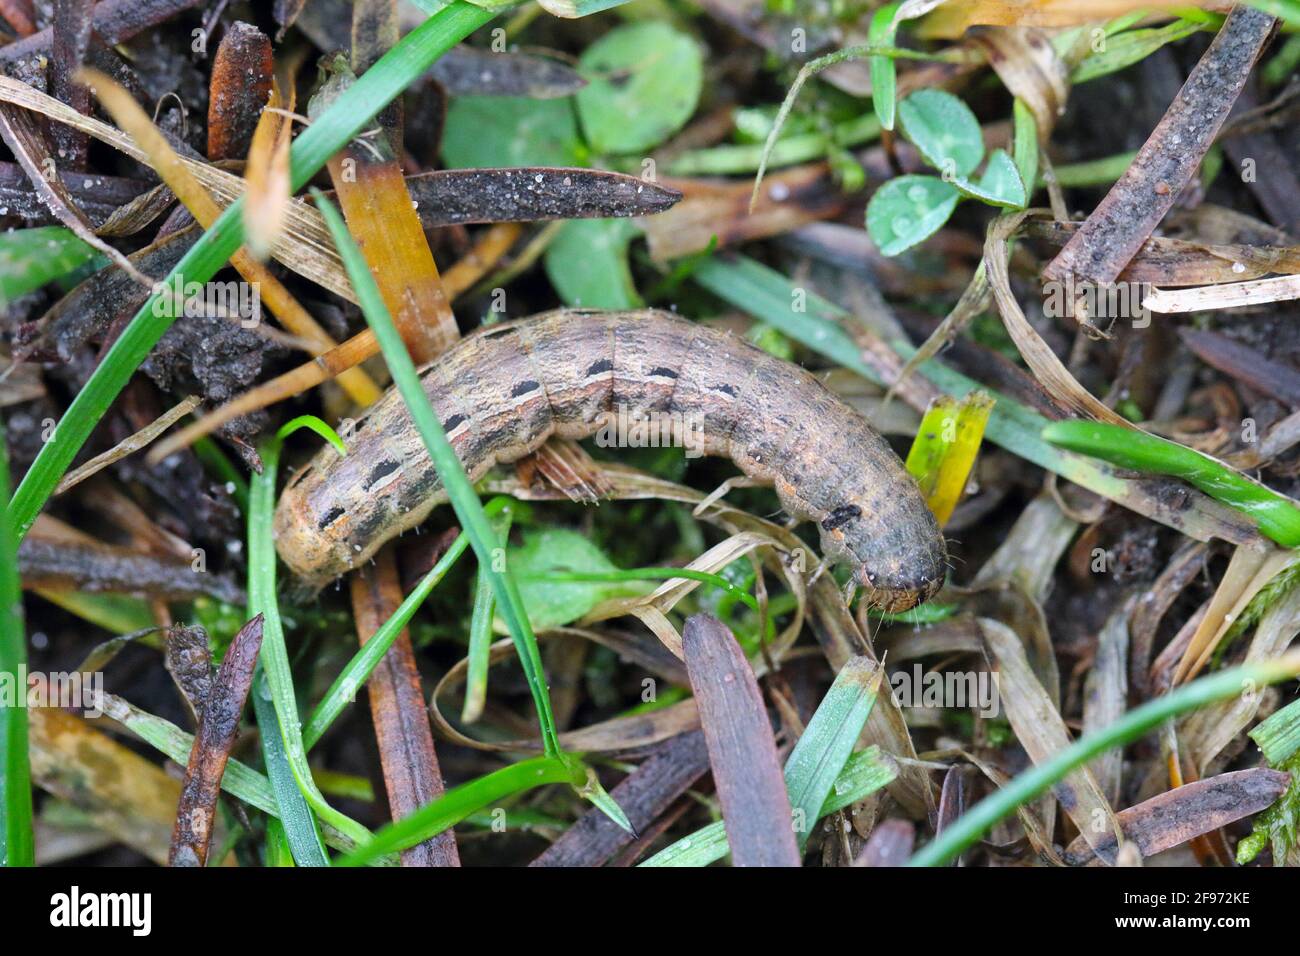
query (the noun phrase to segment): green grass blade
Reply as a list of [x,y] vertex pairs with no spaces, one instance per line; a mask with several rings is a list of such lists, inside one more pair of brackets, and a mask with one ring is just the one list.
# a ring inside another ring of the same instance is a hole
[[10,231],[0,235],[0,308],[7,308],[10,302],[92,262],[102,265],[108,260],[69,230],[61,226],[44,226]]
[[1256,520],[1261,533],[1286,548],[1300,547],[1300,509],[1293,500],[1275,492],[1216,459],[1181,444],[1141,431],[1122,426],[1085,420],[1064,420],[1051,423],[1044,428],[1042,437],[1056,446],[1104,460],[1123,468],[1185,480],[1206,494]]
[[283,731],[273,703],[265,693],[266,674],[259,668],[252,686],[253,711],[259,727],[263,758],[267,771],[271,793],[284,839],[295,865],[323,867],[330,865],[317,820],[296,781],[282,741]]
[[1295,755],[1300,748],[1300,700],[1296,700],[1271,715],[1250,731],[1249,735],[1258,745],[1271,766],[1278,767]]
[[[492,639],[492,627],[496,604],[490,578],[481,567],[476,577],[475,595],[471,618],[467,655],[467,669],[461,720],[467,724],[475,723],[481,715],[486,699]],[[501,548],[507,547],[512,514],[507,511],[493,523]]]
[[[276,497],[276,482],[281,444],[288,433],[304,425],[330,434],[335,442],[339,441],[321,421],[308,417],[289,422],[278,434],[259,445],[264,471],[253,476],[250,485],[250,505],[248,515],[248,616],[264,615],[263,640],[259,659],[273,703],[278,730],[263,725],[264,743],[273,784],[277,778],[271,761],[281,756],[268,738],[278,739],[298,790],[316,815],[359,844],[365,844],[371,837],[366,829],[329,805],[313,780],[307,761],[292,673],[276,593],[277,559],[273,538],[273,519]],[[303,847],[289,828],[296,808],[281,802],[281,816],[295,851],[295,860],[302,866],[308,861],[296,855]],[[255,697],[255,704],[259,706],[265,701]],[[278,798],[284,790],[277,788]]]
[[802,850],[811,834],[809,819],[823,806],[854,747],[875,703],[883,670],[864,657],[856,657],[846,663],[818,707],[787,760],[784,775],[796,824],[796,836]]
[[[18,677],[26,662],[26,643],[22,612],[22,601],[16,556],[16,541],[10,530],[6,514],[0,514],[0,677],[11,683],[16,695],[22,695],[13,706],[0,705],[0,866],[34,866],[30,769],[28,750],[28,723],[25,702],[26,686]],[[7,499],[9,490],[9,470],[4,429],[0,426],[0,500]]]
[[[340,673],[313,712],[303,730],[304,745],[310,750],[321,738],[355,696],[356,690],[362,686],[428,596],[468,547],[469,539],[463,532],[374,635],[366,641]],[[491,515],[505,510],[509,499],[497,498],[483,509]]]
[[585,773],[577,762],[566,756],[543,755],[516,763],[447,791],[442,797],[377,832],[372,842],[339,861],[339,865],[352,866],[367,863],[378,855],[397,852],[435,836],[479,810],[507,797],[545,784],[564,783],[580,788],[585,782]]
[[1197,680],[1136,708],[1114,723],[1081,738],[1046,761],[1021,774],[963,814],[938,837],[915,854],[909,862],[911,866],[943,866],[974,843],[993,825],[1045,791],[1071,771],[1109,750],[1129,743],[1166,720],[1214,702],[1245,693],[1257,693],[1262,686],[1286,680],[1300,672],[1300,655],[1293,653],[1277,659],[1249,664]]
[[[299,136],[291,149],[291,180],[294,191],[305,185],[314,173],[449,48],[492,19],[493,14],[461,0],[456,0],[399,41]],[[9,506],[11,532],[22,538],[91,432],[141,363],[175,319],[172,297],[155,295],[146,302],[123,331],[69,407],[22,482]],[[162,285],[170,289],[175,278],[200,283],[208,281],[240,246],[243,239],[242,199],[232,204],[172,270]]]
[[497,571],[493,564],[493,552],[498,540],[479,498],[425,393],[418,374],[361,253],[337,210],[321,192],[312,192],[332,234],[357,295],[360,307],[376,336],[395,383],[428,450],[459,521],[476,553],[480,568],[489,574],[499,608],[513,639],[537,709],[543,745],[548,756],[561,753],[539,648],[515,581],[508,570]]

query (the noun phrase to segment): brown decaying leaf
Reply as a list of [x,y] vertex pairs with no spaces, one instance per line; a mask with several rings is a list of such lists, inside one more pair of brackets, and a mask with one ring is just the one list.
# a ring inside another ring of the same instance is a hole
[[197,396],[189,396],[159,417],[148,426],[120,442],[111,449],[91,459],[67,474],[60,482],[54,491],[55,495],[61,494],[108,466],[147,446],[168,428],[198,407],[200,402]]
[[[445,788],[425,707],[418,668],[408,630],[403,630],[367,681],[368,694],[391,816],[396,822],[443,795]],[[372,565],[350,576],[353,613],[362,646],[399,606],[403,597],[392,546],[380,551]],[[459,866],[454,830],[449,829],[401,852],[402,866]]]
[[734,865],[800,867],[801,861],[792,825],[792,812],[764,700],[745,656],[726,625],[706,614],[696,614],[687,620],[683,635],[684,658],[697,705]]
[[241,714],[251,685],[263,637],[263,616],[259,613],[242,627],[231,641],[201,714],[178,802],[168,858],[170,866],[200,867],[205,866],[216,821],[216,805],[225,768],[238,733]]
[[[1194,286],[1206,284],[1235,283],[1262,277],[1271,272],[1300,272],[1300,247],[1271,245],[1227,244],[1152,236],[1146,239],[1121,273],[1118,281],[1150,284],[1160,286]],[[1025,222],[1023,232],[1028,238],[1043,239],[1058,246],[1064,245],[1078,232],[1078,223],[1032,218]]]
[[[1049,27],[1064,27],[1098,23],[1138,11],[1175,10],[1183,5],[1175,0],[1045,0],[959,0],[942,5],[919,25],[918,35],[928,38],[958,38],[970,27],[980,25],[1007,27],[1024,26]],[[1206,0],[1199,7],[1215,12],[1226,13],[1235,6],[1232,0]]]
[[1180,328],[1179,334],[1185,344],[1202,360],[1254,390],[1273,397],[1293,408],[1300,407],[1300,372],[1292,365],[1271,360],[1252,348],[1221,333],[1196,328]]
[[[690,787],[709,769],[708,754],[702,733],[696,730],[673,737],[656,748],[647,759],[610,792],[637,832],[643,833]],[[614,823],[598,809],[590,808],[545,851],[529,865],[535,867],[592,867],[605,865],[618,851],[632,842],[633,836]]]
[[1131,645],[1129,682],[1142,698],[1150,696],[1149,670],[1156,633],[1165,615],[1185,589],[1204,569],[1208,548],[1203,542],[1188,541],[1177,550],[1160,576],[1137,601],[1130,622]]
[[[1033,113],[1040,144],[1046,145],[1057,121],[1064,111],[1070,89],[1068,68],[1057,54],[1047,33],[1028,25],[999,29],[975,28],[967,36],[985,51],[990,65],[1008,90],[1026,104]],[[1032,190],[1033,183],[1025,186]]]
[[164,665],[181,694],[197,727],[212,690],[216,677],[206,631],[200,626],[173,625],[165,630]]
[[269,38],[254,26],[237,20],[227,30],[214,57],[210,85],[208,113],[208,158],[214,161],[243,158],[248,155],[261,112],[270,100],[274,70],[273,53]]
[[857,857],[853,861],[854,867],[903,867],[911,855],[916,836],[915,827],[911,821],[900,819],[888,819],[877,824]]
[[1053,261],[1044,270],[1044,277],[1063,282],[1069,275],[1099,284],[1113,283],[1172,206],[1195,173],[1240,92],[1275,25],[1275,19],[1253,8],[1237,5],[1128,169]]
[[34,21],[35,13],[32,0],[0,0],[0,15],[19,37],[26,37],[36,32],[36,26]]
[[[88,50],[91,37],[91,22],[94,0],[55,0],[52,28],[53,41],[52,72],[50,86],[52,94],[83,114],[89,113],[90,105],[89,91],[72,80],[74,73],[80,68]],[[51,130],[57,145],[59,157],[69,170],[80,170],[85,168],[88,140],[86,134],[66,127],[57,126]]]
[[[1126,840],[1136,844],[1143,857],[1149,857],[1260,811],[1272,804],[1286,789],[1290,779],[1289,774],[1265,768],[1253,768],[1208,778],[1164,792],[1117,814]],[[1093,850],[1080,836],[1066,848],[1066,858],[1073,866],[1097,861]],[[1115,838],[1108,833],[1099,849],[1102,855],[1115,851]]]

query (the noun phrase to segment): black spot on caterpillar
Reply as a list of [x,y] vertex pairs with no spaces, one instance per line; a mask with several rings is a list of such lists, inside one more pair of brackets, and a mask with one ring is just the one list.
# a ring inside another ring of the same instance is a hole
[[[750,477],[773,484],[784,508],[796,518],[818,522],[823,554],[833,562],[849,564],[869,599],[888,610],[904,610],[932,596],[943,583],[947,560],[942,536],[916,485],[891,449],[859,413],[828,391],[813,375],[732,335],[660,311],[632,312],[556,311],[469,336],[420,371],[424,388],[469,476],[476,481],[497,463],[512,462],[532,452],[553,435],[578,440],[611,423],[663,412],[676,429],[690,422],[705,453],[729,457]],[[368,560],[384,542],[422,522],[447,496],[399,394],[392,389],[364,414],[349,438],[346,457],[326,446],[285,489],[275,515],[276,545],[287,566],[316,587]]]

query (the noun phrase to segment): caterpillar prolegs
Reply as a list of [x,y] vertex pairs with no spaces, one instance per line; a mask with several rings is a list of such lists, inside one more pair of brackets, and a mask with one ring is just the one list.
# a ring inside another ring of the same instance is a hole
[[[580,439],[629,420],[668,422],[679,442],[703,453],[728,457],[751,478],[774,486],[784,508],[797,519],[816,521],[825,558],[849,565],[868,599],[888,610],[904,610],[932,596],[943,584],[947,561],[943,538],[916,485],[894,453],[863,417],[800,367],[777,358],[731,334],[653,310],[622,312],[562,310],[488,327],[464,339],[420,371],[426,392],[469,476],[476,481],[494,465],[514,461],[536,450],[551,436]],[[447,499],[438,476],[399,394],[393,389],[366,411],[346,436],[346,457],[326,446],[287,486],[275,512],[276,547],[288,567],[316,587],[369,560],[384,543],[425,520],[433,508]]]

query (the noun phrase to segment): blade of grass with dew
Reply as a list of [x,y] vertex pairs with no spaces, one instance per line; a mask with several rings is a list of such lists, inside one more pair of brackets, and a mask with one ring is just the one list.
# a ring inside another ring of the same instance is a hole
[[[491,580],[481,567],[477,573],[467,652],[467,670],[461,719],[465,724],[474,724],[481,716],[486,700],[492,638],[492,625],[495,612],[495,600]],[[494,530],[502,550],[507,546],[511,522],[511,514],[508,510],[494,522]]]
[[393,853],[427,840],[466,818],[470,814],[511,796],[539,786],[555,783],[566,783],[578,790],[586,784],[586,775],[580,763],[563,754],[535,757],[513,764],[447,791],[443,796],[402,819],[379,830],[370,843],[338,861],[342,867],[366,864],[379,855]]
[[1271,766],[1276,767],[1292,757],[1300,748],[1300,700],[1296,700],[1271,715],[1247,733],[1257,744]]
[[565,753],[560,745],[539,648],[517,586],[508,568],[497,570],[492,559],[497,538],[477,494],[426,395],[417,372],[362,255],[335,206],[318,190],[312,189],[313,196],[331,232],[367,322],[374,331],[394,381],[435,466],[457,518],[477,556],[480,568],[489,574],[496,600],[510,633],[535,704],[544,752],[585,780],[577,792],[600,808],[620,827],[630,828],[626,818],[604,791],[597,779],[577,757]]
[[[34,866],[34,846],[27,713],[24,700],[15,700],[12,706],[0,705],[0,866]],[[0,514],[0,676],[10,681],[16,693],[26,695],[26,685],[18,679],[26,664],[26,644],[16,552],[16,542],[5,514]],[[7,500],[9,492],[9,472],[5,431],[0,426],[0,500]]]
[[[893,762],[884,760],[878,746],[873,745],[848,757],[818,812],[819,820],[867,797],[891,783],[897,777],[897,767]],[[723,858],[730,852],[723,821],[716,821],[683,838],[641,863],[642,867],[703,867]]]
[[[287,845],[291,859],[298,866],[328,867],[330,863],[316,817],[296,781],[282,741],[283,730],[267,688],[265,671],[259,664],[251,692],[253,710],[260,732],[263,760],[266,767],[280,831],[278,835]],[[274,843],[268,834],[268,843]]]
[[914,855],[909,862],[909,866],[942,866],[973,844],[993,825],[1061,780],[1066,774],[1112,748],[1126,745],[1165,721],[1197,708],[1244,693],[1257,693],[1261,687],[1286,680],[1300,674],[1300,652],[1291,652],[1278,658],[1245,665],[1196,680],[1131,711],[1118,721],[1081,738],[1046,761],[1024,772],[960,816],[934,840]]
[[1044,439],[1059,447],[1106,461],[1122,468],[1182,479],[1211,497],[1245,514],[1257,522],[1261,533],[1286,548],[1300,547],[1300,507],[1292,500],[1251,479],[1220,461],[1183,445],[1145,432],[1114,425],[1084,420],[1063,420],[1046,425],[1042,433]]
[[[412,83],[443,53],[492,19],[493,14],[463,0],[455,0],[399,41],[296,140],[291,151],[291,187],[300,190],[334,153],[365,128],[375,115]],[[83,388],[79,391],[27,473],[9,505],[9,522],[13,534],[22,539],[89,435],[135,371],[176,318],[176,304],[168,291],[150,296],[116,340]],[[175,279],[200,283],[211,279],[243,242],[242,199],[233,203],[172,270],[161,285],[170,290]]]
[[[304,426],[323,436],[343,453],[343,443],[329,426],[313,416],[302,416],[287,423],[273,436],[260,444],[258,450],[263,462],[263,471],[251,477],[248,519],[248,616],[264,615],[263,640],[260,656],[279,728],[277,736],[273,729],[263,726],[264,748],[268,729],[283,745],[283,756],[304,799],[317,816],[359,844],[365,844],[371,837],[366,829],[329,805],[314,783],[307,761],[291,667],[276,595],[277,558],[273,538],[273,519],[279,458],[283,439]],[[290,841],[300,866],[304,862],[298,855],[303,847],[289,830]],[[274,750],[267,749],[268,767],[274,783],[276,776],[270,765]],[[288,832],[290,818],[281,813]]]
[[796,824],[796,835],[802,850],[812,832],[807,820],[825,804],[874,706],[884,674],[883,666],[874,665],[867,657],[854,657],[844,664],[785,763],[784,775]]
[[[433,567],[374,635],[357,650],[313,711],[303,730],[304,743],[309,751],[322,738],[334,721],[353,700],[357,691],[366,681],[424,601],[468,547],[469,537],[462,532]],[[498,496],[484,507],[484,512],[493,517],[507,509],[511,499]]]
[[426,446],[459,521],[476,553],[480,566],[490,577],[498,604],[512,636],[536,706],[545,753],[555,755],[561,752],[544,675],[540,652],[512,576],[508,570],[496,571],[492,558],[497,539],[475,491],[424,392],[421,381],[362,256],[337,210],[324,194],[314,189],[312,193],[327,223],[356,292],[363,313],[376,336],[394,380]]
[[[772,325],[796,341],[878,385],[883,384],[874,370],[864,362],[857,345],[840,323],[850,318],[842,308],[810,292],[804,298],[806,310],[798,313],[792,307],[794,286],[787,277],[747,257],[736,255],[709,259],[699,264],[692,279],[732,305]],[[1096,493],[1161,521],[1148,500],[1135,497],[1135,489],[1112,471],[1088,459],[1062,452],[1041,437],[1050,420],[1010,397],[986,388],[996,402],[986,428],[987,439],[1016,455]],[[916,372],[950,395],[964,394],[985,386],[933,359],[919,366]],[[1182,532],[1203,541],[1217,535],[1232,540],[1231,530],[1197,511],[1184,511]],[[906,360],[917,350],[905,341],[887,343]]]

